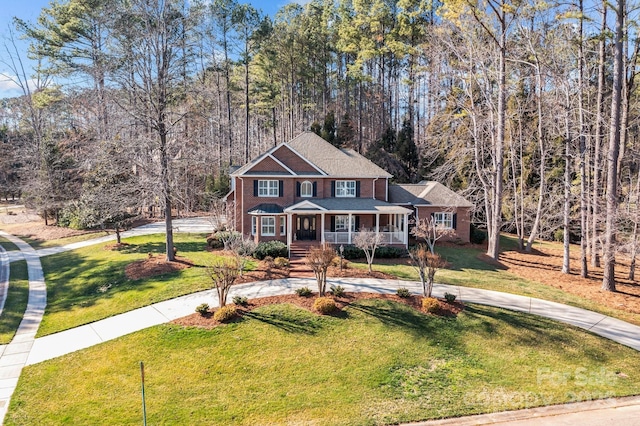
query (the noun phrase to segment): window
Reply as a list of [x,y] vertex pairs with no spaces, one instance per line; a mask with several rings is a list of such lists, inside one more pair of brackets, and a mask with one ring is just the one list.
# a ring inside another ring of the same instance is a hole
[[286,217],[284,216],[280,216],[280,234],[281,236],[286,235]]
[[258,180],[258,197],[279,197],[279,180]]
[[356,197],[356,181],[335,181],[335,197]]
[[251,218],[251,235],[256,235],[257,229],[257,217],[253,216]]
[[261,220],[261,235],[264,236],[275,236],[276,232],[275,217],[262,217]]
[[351,231],[351,232],[355,232],[355,220],[352,219],[351,223],[349,228],[349,217],[350,216],[342,215],[338,215],[336,216],[335,217],[335,231],[338,232],[348,232],[348,231],[350,227]]
[[305,181],[301,183],[300,190],[300,196],[303,197],[312,197],[313,195],[313,187],[312,183],[308,181]]
[[434,222],[437,227],[441,227],[447,229],[453,229],[453,213],[449,212],[437,212],[433,214],[433,218]]

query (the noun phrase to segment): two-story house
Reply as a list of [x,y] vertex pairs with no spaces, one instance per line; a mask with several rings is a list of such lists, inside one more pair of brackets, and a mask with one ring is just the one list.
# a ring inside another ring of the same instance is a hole
[[[356,232],[364,228],[374,230],[383,235],[384,244],[404,247],[408,245],[410,215],[431,214],[443,225],[460,231],[456,238],[469,241],[469,212],[472,205],[449,189],[435,182],[412,185],[392,185],[388,182],[392,175],[351,149],[339,149],[312,132],[305,132],[288,142],[275,146],[249,163],[230,173],[231,191],[225,197],[229,225],[245,236],[251,235],[257,241],[281,240],[291,247],[292,242],[307,240],[335,244],[351,244]],[[433,203],[428,198],[429,193],[438,194],[438,202]],[[454,202],[447,206],[447,197]],[[395,194],[397,202],[392,199]]]

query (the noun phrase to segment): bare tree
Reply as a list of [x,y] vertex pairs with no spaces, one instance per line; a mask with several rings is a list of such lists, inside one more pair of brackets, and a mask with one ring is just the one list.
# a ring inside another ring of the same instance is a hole
[[239,268],[236,259],[224,258],[206,267],[206,273],[211,280],[217,292],[220,307],[226,306],[227,297],[231,287],[237,279],[239,274]]
[[376,248],[382,244],[383,240],[383,236],[379,233],[374,230],[363,228],[359,232],[355,234],[353,241],[356,246],[364,251],[367,260],[368,266],[368,271],[370,275],[372,272],[372,264],[374,259]]
[[435,275],[437,270],[446,266],[446,261],[440,257],[440,255],[432,253],[425,245],[421,244],[409,251],[410,257],[419,274],[423,289],[423,297],[431,297]]
[[243,238],[241,234],[237,233],[235,235],[238,236],[229,240],[227,249],[233,251],[234,255],[235,255],[240,275],[242,277],[250,256],[255,252],[257,245],[253,239],[249,238]]
[[423,239],[426,243],[431,253],[435,255],[435,246],[436,242],[444,237],[453,235],[455,231],[451,228],[447,228],[436,222],[434,217],[430,217],[419,219],[415,222],[415,225],[411,231],[412,235],[419,239]]
[[306,256],[306,263],[313,271],[316,277],[318,287],[319,295],[324,297],[326,290],[326,285],[327,271],[336,255],[335,250],[329,245],[325,243],[324,245],[310,248]]

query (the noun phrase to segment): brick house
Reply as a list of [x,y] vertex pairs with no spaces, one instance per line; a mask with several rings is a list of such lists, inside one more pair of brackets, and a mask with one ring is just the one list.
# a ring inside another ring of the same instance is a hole
[[251,236],[257,241],[281,240],[290,247],[297,242],[311,241],[334,244],[352,244],[355,232],[367,228],[383,234],[384,245],[407,247],[409,239],[409,222],[411,217],[432,214],[439,223],[456,230],[456,239],[469,242],[469,214],[472,204],[439,183],[429,182],[413,185],[392,185],[388,182],[392,175],[351,149],[338,149],[312,132],[305,132],[290,141],[274,147],[252,161],[230,173],[231,189],[224,199],[227,206],[227,219],[231,227],[246,236]]

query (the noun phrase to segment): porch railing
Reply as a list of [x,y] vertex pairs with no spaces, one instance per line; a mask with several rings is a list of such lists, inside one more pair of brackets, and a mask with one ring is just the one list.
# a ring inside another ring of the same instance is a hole
[[[324,232],[324,238],[325,242],[331,244],[349,244],[349,232]],[[382,240],[382,244],[403,244],[403,232],[379,232],[383,236]],[[357,232],[351,233],[352,243],[354,238]]]

